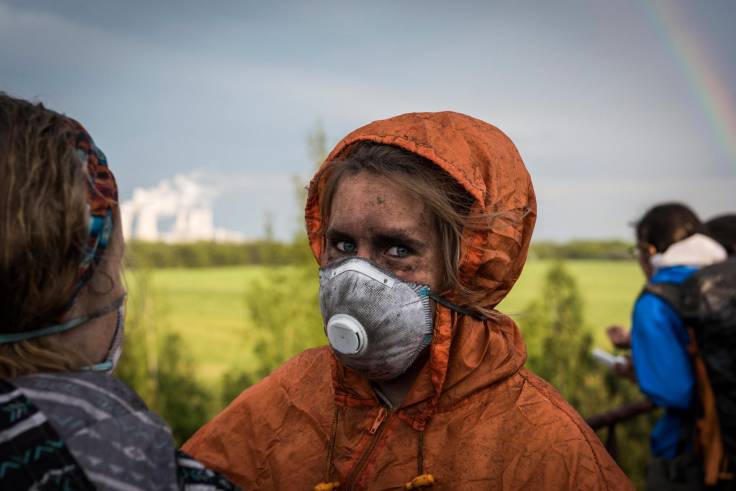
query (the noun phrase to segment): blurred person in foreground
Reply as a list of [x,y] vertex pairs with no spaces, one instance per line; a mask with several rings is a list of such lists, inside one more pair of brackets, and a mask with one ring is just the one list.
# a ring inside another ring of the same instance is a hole
[[513,143],[496,127],[456,112],[407,114],[369,124],[348,135],[333,150],[310,183],[305,215],[311,249],[320,265],[320,305],[330,346],[307,350],[246,391],[186,443],[185,450],[242,485],[259,489],[414,489],[433,485],[440,489],[630,489],[630,483],[583,420],[550,385],[523,368],[526,357],[524,342],[514,321],[494,310],[515,283],[524,264],[536,216],[536,204],[530,177]]
[[[616,348],[631,349],[631,363],[617,371],[636,380],[641,390],[656,405],[665,409],[665,413],[652,431],[650,443],[653,457],[662,461],[670,461],[688,452],[691,448],[693,416],[696,398],[696,384],[691,357],[688,350],[690,339],[684,322],[673,306],[656,294],[645,289],[634,304],[631,332],[619,326],[610,326],[606,332]],[[699,269],[726,260],[726,252],[720,244],[705,234],[705,228],[691,208],[679,203],[668,203],[654,206],[636,223],[636,235],[639,264],[649,284],[682,284]]]
[[731,257],[736,255],[736,214],[724,214],[713,218],[704,223],[708,235],[723,246],[727,253]]
[[0,318],[0,489],[109,489],[113,490],[180,489],[236,489],[226,480],[176,449],[169,429],[128,386],[110,375],[122,353],[125,294],[122,278],[123,241],[115,180],[104,155],[81,125],[40,105],[0,94]]

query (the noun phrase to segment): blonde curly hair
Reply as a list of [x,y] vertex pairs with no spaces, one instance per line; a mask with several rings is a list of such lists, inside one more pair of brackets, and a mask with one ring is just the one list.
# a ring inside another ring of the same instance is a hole
[[[73,147],[71,129],[65,122],[65,117],[47,109],[41,104],[35,104],[0,93],[0,299],[0,333],[6,334],[22,332],[57,322],[61,315],[67,310],[76,285],[88,228],[87,193],[85,172]],[[60,343],[57,336],[0,344],[0,379],[41,371],[60,371],[76,369],[90,363],[81,353]]]

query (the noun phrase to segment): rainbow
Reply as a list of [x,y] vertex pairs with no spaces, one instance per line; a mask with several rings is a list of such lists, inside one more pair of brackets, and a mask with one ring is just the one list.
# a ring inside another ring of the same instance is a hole
[[688,25],[685,16],[678,10],[677,3],[673,1],[642,0],[645,7],[649,11],[656,27],[662,36],[672,56],[681,69],[689,84],[693,97],[704,112],[713,132],[731,163],[736,165],[736,107],[732,91],[721,76],[718,61],[714,59],[705,41],[693,26]]

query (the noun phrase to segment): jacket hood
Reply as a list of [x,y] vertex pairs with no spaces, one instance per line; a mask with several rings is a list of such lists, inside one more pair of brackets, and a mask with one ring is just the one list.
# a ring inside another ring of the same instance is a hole
[[655,254],[651,259],[651,264],[656,271],[662,268],[676,266],[681,266],[702,267],[726,260],[727,256],[726,250],[717,242],[709,237],[702,234],[695,234],[673,244],[662,254]]
[[[483,233],[465,230],[459,273],[466,283],[483,292],[483,305],[493,308],[504,298],[518,278],[525,262],[536,217],[536,201],[530,177],[516,148],[509,138],[494,126],[462,114],[451,112],[411,113],[371,123],[352,132],[337,144],[310,182],[305,213],[307,232],[313,254],[319,261],[325,242],[320,232],[321,218],[319,212],[326,171],[336,159],[344,157],[352,144],[366,141],[397,146],[427,159],[455,179],[475,200],[470,214],[483,214],[495,216],[491,230]],[[525,347],[517,328],[511,319],[500,314],[482,322],[438,306],[429,361],[402,405],[400,417],[417,429],[422,429],[442,398],[448,405],[518,371],[526,360]],[[371,404],[375,397],[368,383],[355,373],[334,362],[336,399],[347,405]]]
[[324,182],[325,170],[337,159],[343,158],[350,146],[359,142],[368,141],[396,146],[421,156],[438,166],[458,182],[476,201],[471,212],[497,216],[492,231],[486,234],[466,233],[460,268],[461,277],[469,284],[486,292],[484,304],[494,307],[504,298],[519,276],[524,265],[536,217],[536,201],[530,177],[516,148],[509,138],[496,127],[474,118],[454,112],[411,113],[373,122],[352,132],[337,144],[310,182],[305,217],[310,246],[318,261],[325,243],[319,232],[320,226],[319,204]]

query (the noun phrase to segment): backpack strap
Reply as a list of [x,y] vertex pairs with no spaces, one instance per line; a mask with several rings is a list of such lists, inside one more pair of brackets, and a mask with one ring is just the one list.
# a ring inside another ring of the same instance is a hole
[[694,328],[687,327],[690,338],[688,350],[692,358],[698,396],[699,412],[696,424],[696,443],[702,453],[704,470],[704,481],[706,485],[713,486],[721,480],[729,480],[735,477],[728,469],[728,460],[724,448],[715,396],[704,361],[698,350],[695,335]]
[[0,489],[58,489],[87,491],[95,488],[56,431],[45,416],[24,394],[8,381],[0,379]]
[[695,331],[687,320],[683,284],[664,283],[647,283],[642,293],[650,293],[656,296],[672,307],[685,324],[689,337],[688,351],[693,364],[693,368],[696,384],[698,407],[695,424],[695,445],[702,454],[704,470],[704,483],[709,486],[717,484],[721,480],[734,479],[733,473],[727,472],[727,456],[724,448],[714,392],[707,371],[705,363],[698,349]]
[[683,293],[682,286],[679,284],[666,282],[661,282],[657,283],[647,283],[641,294],[648,293],[655,295],[666,303],[681,317],[683,316],[684,305],[683,304]]

